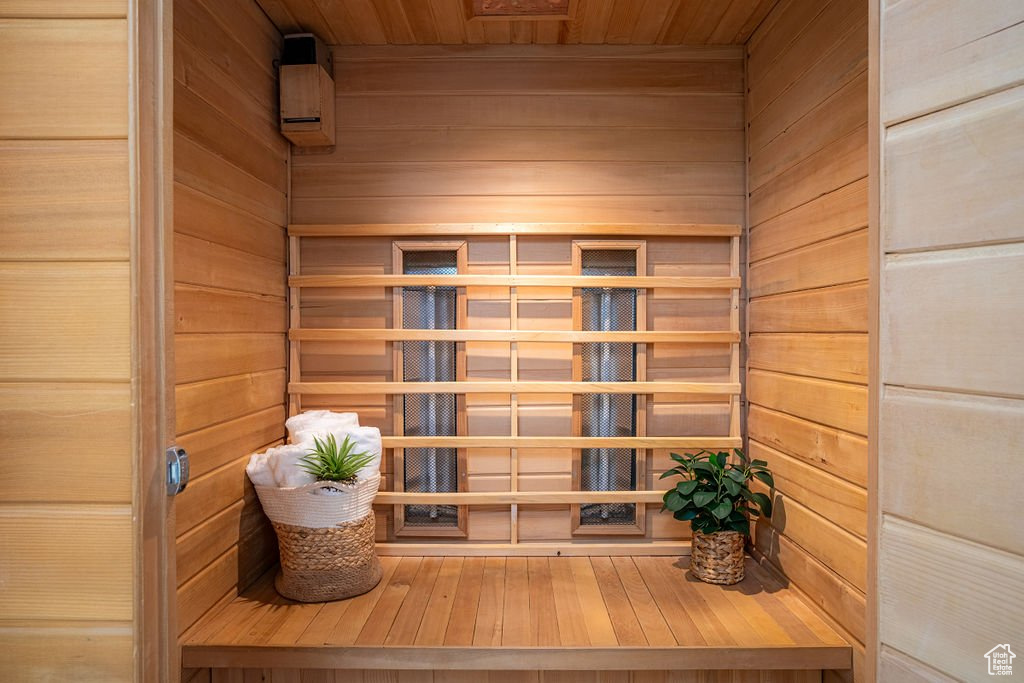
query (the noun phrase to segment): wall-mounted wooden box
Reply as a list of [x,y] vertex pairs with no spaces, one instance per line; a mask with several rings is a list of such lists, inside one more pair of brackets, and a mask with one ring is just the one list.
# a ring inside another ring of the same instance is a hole
[[335,144],[335,91],[332,76],[319,64],[299,64],[295,65],[282,65],[279,70],[280,86],[280,125],[282,134],[297,146],[326,146]]

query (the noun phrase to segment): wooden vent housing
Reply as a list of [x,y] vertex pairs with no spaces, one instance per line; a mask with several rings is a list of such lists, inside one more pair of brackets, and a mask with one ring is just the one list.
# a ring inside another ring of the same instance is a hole
[[465,0],[467,20],[511,20],[524,21],[559,20],[564,21],[574,19],[576,12],[577,0]]
[[283,55],[279,69],[280,91],[280,128],[283,135],[296,146],[309,147],[334,145],[336,137],[335,122],[335,91],[333,77],[333,62],[328,48],[312,33],[285,35]]

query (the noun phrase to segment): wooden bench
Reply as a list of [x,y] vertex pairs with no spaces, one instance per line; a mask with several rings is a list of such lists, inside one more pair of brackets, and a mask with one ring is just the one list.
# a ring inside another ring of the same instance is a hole
[[440,676],[445,671],[532,671],[536,681],[536,671],[723,671],[722,681],[736,680],[723,672],[762,670],[761,683],[818,682],[821,670],[851,668],[852,648],[792,592],[748,559],[747,579],[731,588],[703,584],[686,572],[688,557],[383,557],[384,578],[374,590],[357,598],[322,604],[301,604],[282,599],[274,590],[272,572],[231,603],[193,628],[183,644],[184,667],[214,668],[214,680],[227,680],[225,670],[264,670],[257,680],[300,681],[299,670],[349,670],[349,675],[328,680],[363,680],[361,671],[432,670],[437,674],[427,680],[471,680],[458,675]]

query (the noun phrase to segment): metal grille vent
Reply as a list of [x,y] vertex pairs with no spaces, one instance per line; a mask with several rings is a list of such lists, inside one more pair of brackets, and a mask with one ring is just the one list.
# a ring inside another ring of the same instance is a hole
[[[636,396],[623,394],[585,394],[580,399],[582,424],[581,436],[594,437],[634,436],[636,432]],[[636,289],[585,288],[581,290],[582,329],[604,331],[636,329]],[[636,451],[631,449],[582,449],[581,454],[581,490],[630,490],[636,488]],[[636,381],[636,345],[628,343],[586,343],[581,345],[582,381]],[[587,250],[582,252],[582,275],[587,276],[636,276],[636,252],[631,250]],[[636,504],[583,504],[581,508],[581,525],[631,525],[636,523]]]
[[[458,474],[457,450],[453,448],[414,448],[404,450],[404,488],[411,492],[451,492],[457,490]],[[457,297],[456,287],[403,287],[402,294],[403,327],[409,329],[455,329]],[[457,432],[457,406],[455,394],[414,394],[405,396],[403,403],[404,433],[409,436],[455,436]],[[456,351],[454,342],[415,341],[403,343],[403,381],[411,382],[456,381]],[[457,274],[457,257],[455,251],[406,251],[403,256],[403,273],[408,274]],[[405,525],[416,527],[457,527],[457,507],[452,505],[406,505],[404,513]]]

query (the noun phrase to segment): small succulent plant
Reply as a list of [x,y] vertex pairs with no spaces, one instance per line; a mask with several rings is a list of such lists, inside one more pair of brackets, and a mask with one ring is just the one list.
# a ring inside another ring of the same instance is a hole
[[372,454],[355,451],[355,444],[347,435],[339,446],[333,434],[329,434],[323,441],[318,437],[314,437],[315,448],[298,460],[300,467],[320,481],[349,482],[355,481],[357,473],[364,467],[372,462],[374,458]]

